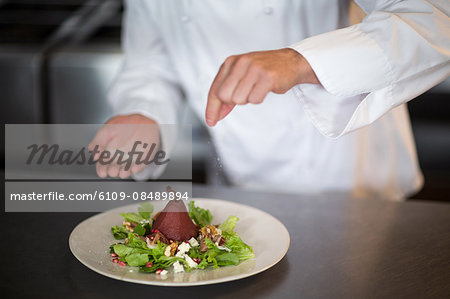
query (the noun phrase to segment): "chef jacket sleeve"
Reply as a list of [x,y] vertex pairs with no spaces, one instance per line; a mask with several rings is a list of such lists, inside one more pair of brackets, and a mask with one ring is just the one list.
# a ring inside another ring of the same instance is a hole
[[450,6],[447,0],[439,1],[408,0],[402,1],[385,1],[359,0],[358,4],[367,14],[362,23],[308,38],[290,47],[305,56],[322,84],[301,84],[294,87],[294,92],[298,95],[315,126],[326,136],[336,138],[365,126],[373,122],[391,109],[414,98],[447,78],[450,73]]
[[[152,19],[152,15],[143,1],[127,0],[126,5],[122,42],[124,57],[121,69],[108,95],[108,99],[113,108],[115,115],[141,114],[154,120],[159,124],[176,124],[179,116],[182,99],[182,93],[177,79],[177,75],[168,56],[163,42]],[[172,130],[167,134],[161,131],[162,148],[168,153],[175,142],[176,137]],[[134,176],[138,179],[145,179],[151,177],[157,177],[164,169],[158,166],[158,170],[152,169],[153,163],[141,173]]]

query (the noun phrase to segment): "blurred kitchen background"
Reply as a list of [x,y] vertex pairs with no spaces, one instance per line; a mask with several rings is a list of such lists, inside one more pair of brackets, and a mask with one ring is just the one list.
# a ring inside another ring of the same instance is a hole
[[[112,115],[104,96],[119,67],[121,58],[120,38],[121,34],[121,19],[123,8],[120,0],[0,0],[0,88],[2,103],[1,113],[5,123],[13,124],[42,123],[80,123],[93,124],[105,122]],[[411,102],[409,106],[420,162],[425,178],[425,187],[412,198],[429,200],[450,201],[450,80],[447,80]],[[216,160],[206,131],[193,113],[187,107],[184,112],[183,122],[192,124],[193,181],[199,183],[217,184],[218,177],[215,173]],[[178,159],[183,159],[182,153],[178,153]]]

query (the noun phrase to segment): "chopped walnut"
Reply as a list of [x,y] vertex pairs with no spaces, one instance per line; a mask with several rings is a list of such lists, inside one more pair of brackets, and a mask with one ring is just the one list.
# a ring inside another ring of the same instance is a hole
[[208,225],[208,226],[203,227],[200,231],[202,235],[202,236],[210,238],[216,235],[220,235],[216,227],[212,225]]
[[209,248],[208,247],[206,244],[205,239],[203,236],[200,241],[200,252],[203,252],[201,253],[208,251]]
[[168,256],[174,256],[176,252],[178,247],[178,243],[174,242],[170,243],[169,247],[168,245],[166,249],[169,248],[171,249],[169,249],[170,255]]
[[155,232],[157,233],[153,233],[149,238],[150,240],[150,244],[154,246],[155,245],[156,245],[159,240],[162,243],[169,244],[169,240],[160,232]]
[[222,236],[220,235],[215,235],[212,239],[211,238],[212,242],[216,243],[220,246],[224,245],[226,243],[226,239]]
[[124,225],[126,230],[130,232],[133,232],[135,227],[138,225],[137,223],[128,221],[123,221],[123,225]]
[[226,239],[221,235],[222,231],[215,226],[211,225],[203,227],[200,231],[201,235],[200,246],[200,250],[201,252],[205,252],[208,250],[208,246],[206,245],[205,238],[206,238],[210,239],[213,243],[217,244],[220,246],[224,245],[226,243]]

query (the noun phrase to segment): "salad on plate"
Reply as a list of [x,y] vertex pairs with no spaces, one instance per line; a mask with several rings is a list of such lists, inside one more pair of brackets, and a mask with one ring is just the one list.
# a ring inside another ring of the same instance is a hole
[[235,216],[229,216],[227,220],[217,225],[211,225],[213,217],[210,211],[196,206],[194,201],[190,201],[187,209],[182,199],[174,199],[169,201],[165,208],[160,212],[153,214],[153,205],[148,202],[143,202],[136,213],[120,213],[124,220],[121,226],[111,226],[111,232],[115,239],[121,241],[110,246],[110,251],[112,258],[112,262],[124,266],[139,267],[139,271],[158,274],[163,276],[171,272],[178,273],[195,269],[218,268],[224,266],[237,265],[241,262],[254,257],[253,249],[242,240],[234,231],[236,224],[239,219]]

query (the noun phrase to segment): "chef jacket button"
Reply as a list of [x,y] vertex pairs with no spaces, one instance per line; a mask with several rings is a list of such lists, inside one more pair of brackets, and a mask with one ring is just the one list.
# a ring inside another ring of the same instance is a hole
[[185,15],[181,17],[181,21],[184,22],[189,22],[190,20],[189,16]]
[[268,6],[264,7],[264,13],[268,15],[271,15],[273,12],[273,8],[271,6]]

